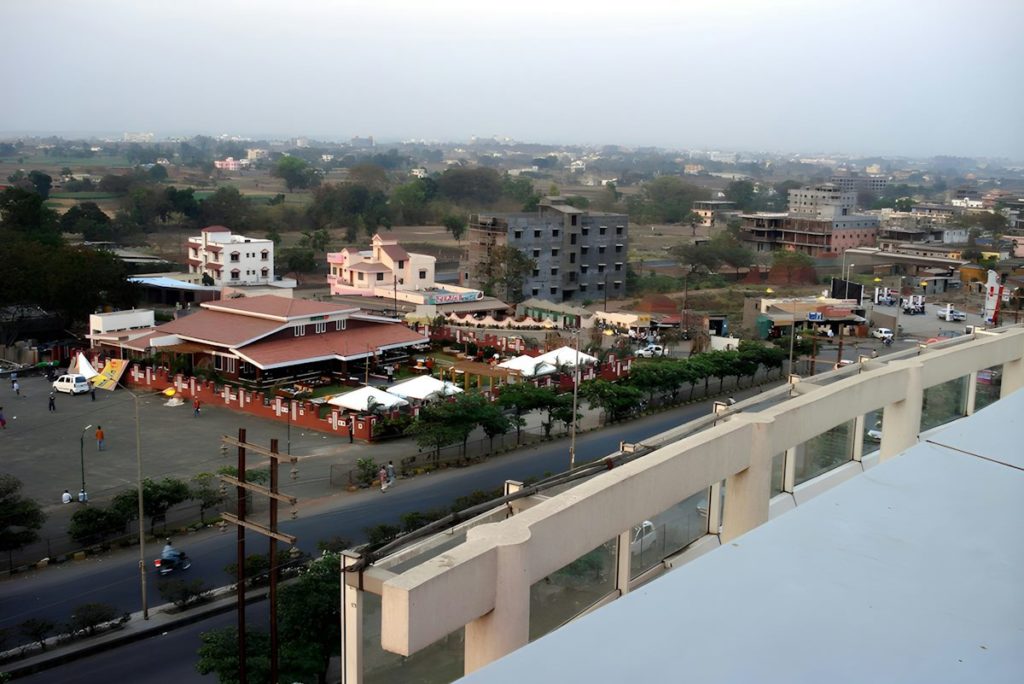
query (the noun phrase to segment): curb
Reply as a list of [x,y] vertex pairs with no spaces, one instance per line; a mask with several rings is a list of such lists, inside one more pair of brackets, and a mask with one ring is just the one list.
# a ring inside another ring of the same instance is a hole
[[[132,619],[126,626],[91,639],[53,648],[49,651],[37,654],[16,665],[17,661],[11,661],[10,667],[0,666],[0,671],[6,672],[14,679],[63,665],[78,659],[104,652],[224,613],[234,610],[238,604],[235,596],[215,600],[177,615],[171,616],[161,611],[172,604],[165,604],[151,610],[150,621],[143,621],[141,612],[131,613]],[[246,605],[267,599],[268,588],[248,592],[245,598]]]

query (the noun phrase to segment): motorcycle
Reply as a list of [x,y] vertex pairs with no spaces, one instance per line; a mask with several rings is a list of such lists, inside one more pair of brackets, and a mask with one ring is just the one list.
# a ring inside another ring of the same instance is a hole
[[183,552],[178,552],[177,556],[162,557],[154,560],[154,566],[161,576],[167,575],[175,571],[184,571],[191,567],[191,559]]

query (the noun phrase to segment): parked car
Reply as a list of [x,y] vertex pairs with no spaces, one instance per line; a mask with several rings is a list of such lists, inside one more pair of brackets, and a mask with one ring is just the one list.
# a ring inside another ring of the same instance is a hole
[[951,321],[966,321],[966,313],[955,309],[945,310],[947,309],[939,309],[937,312],[937,317],[942,320]]
[[657,541],[657,531],[653,522],[646,520],[639,525],[633,528],[633,536],[630,545],[631,554],[640,554],[653,548]]
[[874,429],[869,429],[867,432],[867,437],[871,440],[876,442],[880,442],[882,438],[882,431],[876,428]]
[[888,328],[884,327],[874,328],[871,332],[871,336],[883,340],[892,338],[894,334],[892,330]]
[[53,390],[60,392],[65,392],[73,395],[87,393],[91,390],[88,381],[84,375],[70,374],[66,374],[61,376],[53,382]]
[[665,348],[661,345],[650,344],[636,352],[636,356],[646,358],[665,356]]

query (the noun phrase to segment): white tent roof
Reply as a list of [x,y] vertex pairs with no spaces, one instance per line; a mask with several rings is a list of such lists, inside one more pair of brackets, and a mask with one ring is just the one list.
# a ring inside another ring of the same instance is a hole
[[597,362],[597,358],[575,349],[571,347],[566,346],[540,355],[537,359],[548,363],[557,367],[567,366],[574,367],[578,359],[581,366],[589,365]]
[[540,357],[534,357],[527,355],[521,355],[508,360],[499,364],[498,367],[519,371],[523,377],[531,377],[550,374],[556,372],[557,368],[551,363],[544,360]]
[[370,386],[366,386],[357,390],[333,397],[327,403],[354,411],[368,411],[371,399],[386,409],[408,405],[407,401],[400,397]]
[[440,396],[460,393],[464,391],[451,382],[440,380],[427,375],[422,375],[396,384],[388,388],[388,393],[407,399],[423,400],[436,395]]
[[87,380],[91,379],[99,374],[94,368],[83,354],[79,352],[75,360],[71,365],[68,372],[83,375]]

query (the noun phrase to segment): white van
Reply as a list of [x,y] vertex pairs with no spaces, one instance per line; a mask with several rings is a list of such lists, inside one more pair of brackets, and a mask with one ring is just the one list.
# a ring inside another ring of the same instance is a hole
[[65,392],[71,394],[81,394],[88,393],[91,389],[89,383],[84,375],[63,375],[53,382],[53,390],[60,392]]
[[650,344],[636,352],[636,356],[646,358],[660,357],[665,355],[665,350],[662,345]]

